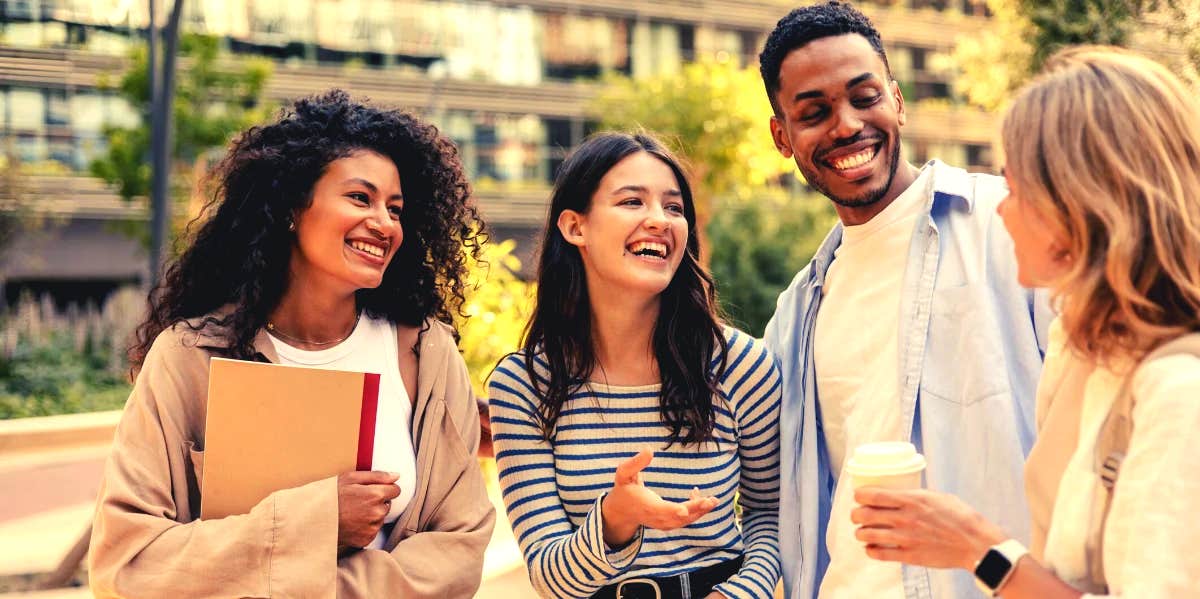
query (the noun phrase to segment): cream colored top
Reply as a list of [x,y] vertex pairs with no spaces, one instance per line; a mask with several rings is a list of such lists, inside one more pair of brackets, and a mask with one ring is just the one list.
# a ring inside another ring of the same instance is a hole
[[[1188,355],[1168,355],[1138,367],[1130,387],[1135,399],[1133,414],[1134,430],[1106,522],[1103,557],[1110,596],[1142,599],[1200,597],[1200,480],[1200,448],[1196,435],[1200,428],[1200,358]],[[1053,444],[1056,435],[1078,433],[1078,441],[1062,473],[1045,540],[1044,563],[1061,578],[1082,591],[1096,591],[1087,587],[1087,541],[1093,510],[1100,510],[1103,490],[1093,468],[1093,452],[1100,428],[1125,378],[1109,369],[1088,367],[1081,359],[1052,344],[1046,360],[1048,372],[1091,370],[1088,375],[1058,389],[1056,402],[1073,393],[1079,395],[1077,431],[1058,429],[1044,426],[1038,436]],[[1032,454],[1027,470],[1037,472],[1055,468],[1052,461]],[[1044,411],[1038,405],[1039,423]]]

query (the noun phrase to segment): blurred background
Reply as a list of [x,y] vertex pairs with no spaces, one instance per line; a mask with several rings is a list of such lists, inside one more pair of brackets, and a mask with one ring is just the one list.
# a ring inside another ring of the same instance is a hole
[[[434,122],[457,143],[493,242],[475,272],[460,343],[479,388],[493,363],[517,345],[528,308],[530,266],[556,169],[580,141],[596,129],[646,127],[664,136],[691,164],[708,259],[730,321],[760,336],[779,293],[815,249],[835,219],[827,201],[811,192],[791,165],[775,154],[767,126],[770,111],[757,70],[757,54],[774,23],[799,3],[773,0],[591,0],[158,0],[0,0],[0,592],[42,597],[86,597],[80,553],[109,440],[130,387],[124,350],[142,314],[153,265],[171,255],[208,197],[204,176],[234,132],[266,119],[289,100],[337,86],[381,104],[407,108]],[[1194,82],[1200,58],[1200,0],[880,0],[855,4],[877,22],[910,113],[902,138],[906,158],[917,165],[934,158],[975,171],[994,172],[1000,164],[992,143],[999,109],[1052,51],[1069,43],[1107,43],[1134,47],[1161,60]],[[501,509],[479,597],[530,596],[524,569]],[[161,32],[154,52],[148,51],[149,31]]]

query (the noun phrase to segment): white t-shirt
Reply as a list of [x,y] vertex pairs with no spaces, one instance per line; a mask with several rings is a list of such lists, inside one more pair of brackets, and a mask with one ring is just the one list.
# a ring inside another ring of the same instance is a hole
[[912,184],[885,209],[863,225],[844,227],[842,242],[825,277],[822,300],[815,325],[814,354],[821,419],[832,469],[837,481],[826,538],[830,561],[818,595],[825,598],[904,597],[900,564],[869,559],[861,542],[854,538],[855,526],[848,515],[854,506],[852,488],[841,474],[846,457],[861,443],[909,440],[900,424],[899,327],[901,292],[911,238],[918,218],[923,214],[932,170],[926,167]]
[[[347,371],[378,373],[380,378],[372,470],[398,473],[401,477],[396,481],[401,494],[393,500],[384,523],[392,524],[412,500],[416,484],[415,455],[411,432],[412,405],[401,378],[399,370],[396,327],[389,322],[363,316],[347,340],[329,348],[312,351],[298,349],[273,336],[269,336],[283,364]],[[367,548],[381,549],[387,537],[383,529]]]

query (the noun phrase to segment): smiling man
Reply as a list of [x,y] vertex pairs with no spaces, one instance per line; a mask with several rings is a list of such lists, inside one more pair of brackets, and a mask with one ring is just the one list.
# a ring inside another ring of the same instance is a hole
[[872,441],[912,441],[927,457],[924,486],[956,494],[1022,539],[1029,523],[1021,482],[1023,461],[1034,439],[1034,396],[1041,365],[1049,313],[1044,299],[1018,285],[1011,243],[994,209],[1007,192],[1002,178],[970,173],[934,160],[919,168],[902,159],[901,130],[908,117],[902,93],[892,76],[880,36],[866,17],[846,4],[831,2],[795,10],[778,22],[760,57],[760,68],[774,113],[769,126],[779,153],[793,159],[809,184],[832,201],[840,222],[780,299],[764,338],[780,359],[785,382],[781,424],[781,550],[788,597],[953,598],[979,596],[969,574],[907,567],[869,560],[850,520],[854,493],[842,468],[856,446]]

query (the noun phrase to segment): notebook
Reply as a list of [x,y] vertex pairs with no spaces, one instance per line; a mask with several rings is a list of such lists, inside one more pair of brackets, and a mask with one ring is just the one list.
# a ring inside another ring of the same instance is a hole
[[352,470],[371,469],[379,384],[379,374],[341,371],[219,358],[211,358],[201,492],[201,519],[215,519],[248,512],[265,497],[277,490],[295,487]]

